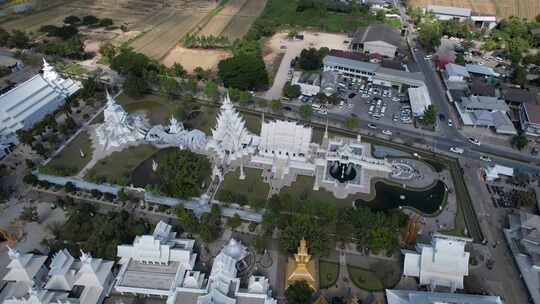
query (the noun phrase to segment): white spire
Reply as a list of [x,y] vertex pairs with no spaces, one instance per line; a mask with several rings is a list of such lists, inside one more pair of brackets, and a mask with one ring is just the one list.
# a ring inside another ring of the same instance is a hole
[[47,80],[51,82],[58,80],[59,76],[58,74],[52,66],[48,64],[44,57],[43,60],[43,67],[42,69],[43,73],[43,77]]
[[153,159],[152,160],[152,171],[155,172],[156,172],[158,167],[158,163]]
[[18,259],[20,257],[20,253],[17,249],[7,246],[8,250],[8,256],[13,260]]
[[106,90],[106,94],[107,104],[110,105],[114,105],[116,102],[112,96],[110,94],[107,88]]
[[182,123],[178,122],[176,118],[172,115],[169,121],[169,134],[177,134],[183,131],[184,129]]
[[85,253],[81,248],[80,253],[81,251],[81,255],[80,259],[81,263],[86,264],[90,264],[92,261],[92,257],[90,253]]

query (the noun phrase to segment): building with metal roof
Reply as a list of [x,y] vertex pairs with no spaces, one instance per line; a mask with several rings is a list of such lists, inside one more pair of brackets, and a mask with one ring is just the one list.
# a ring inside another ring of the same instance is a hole
[[540,216],[532,214],[523,211],[519,211],[508,215],[508,228],[504,229],[505,238],[517,265],[533,303],[540,304]]
[[456,18],[461,19],[465,19],[470,17],[472,13],[472,10],[467,8],[455,7],[435,5],[428,5],[427,10],[434,14],[437,19],[442,20],[448,20]]
[[451,63],[447,63],[445,67],[444,73],[448,80],[448,81],[457,82],[462,82],[470,78],[470,75],[465,67],[457,64]]
[[522,130],[528,135],[538,137],[536,136],[540,136],[540,105],[535,104],[531,103],[522,103],[520,110],[520,121]]
[[504,304],[503,300],[498,296],[491,296],[475,295],[452,293],[429,292],[405,290],[391,290],[387,289],[386,292],[387,304],[433,304],[437,303],[444,304],[488,304]]
[[418,117],[423,115],[428,106],[432,104],[429,93],[426,86],[422,86],[417,88],[409,88],[408,90],[409,98],[413,115],[413,116]]
[[79,84],[69,79],[62,79],[51,66],[44,60],[42,74],[38,74],[26,81],[15,87],[6,93],[0,96],[0,136],[6,136],[14,133],[20,129],[26,129],[30,128],[48,114],[54,111],[65,102],[66,98],[72,95],[81,88]]
[[496,133],[508,135],[514,135],[518,133],[508,115],[509,109],[508,105],[503,100],[496,97],[480,96],[471,96],[467,97],[463,96],[460,101],[456,101],[455,105],[457,110],[464,125],[468,126],[493,128]]
[[379,54],[385,57],[394,58],[401,45],[401,34],[400,29],[388,24],[375,24],[359,28],[354,32],[352,34],[352,40],[350,44],[350,48],[357,51],[363,51],[364,53],[375,54]]
[[489,67],[484,65],[474,64],[466,64],[465,67],[469,74],[482,76],[487,77],[497,77],[498,75],[493,69]]

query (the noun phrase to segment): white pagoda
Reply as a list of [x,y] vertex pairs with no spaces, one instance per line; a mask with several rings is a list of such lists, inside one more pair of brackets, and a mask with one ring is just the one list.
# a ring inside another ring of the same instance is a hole
[[419,254],[415,252],[406,252],[404,262],[404,276],[419,277],[420,281],[420,285],[427,285],[432,291],[436,291],[439,287],[448,288],[452,293],[457,289],[463,289],[463,279],[468,273],[469,258],[470,253],[465,251],[465,246],[467,242],[471,241],[470,239],[439,234],[434,234],[431,245],[422,245],[418,247]]
[[107,90],[106,95],[107,103],[104,113],[104,123],[96,127],[95,130],[96,137],[99,145],[103,147],[103,150],[106,150],[130,143],[139,141],[145,139],[145,133],[129,118],[128,114],[114,99]]
[[229,164],[233,160],[240,159],[247,154],[246,147],[252,142],[252,137],[245,126],[245,122],[240,115],[234,108],[230,100],[228,95],[226,95],[222,104],[220,114],[218,115],[216,127],[212,131],[212,138],[208,143],[207,148],[215,151],[218,157],[221,161]]
[[183,131],[184,131],[184,127],[182,123],[177,121],[177,119],[173,116],[172,115],[169,121],[169,126],[168,133],[171,134],[177,134]]

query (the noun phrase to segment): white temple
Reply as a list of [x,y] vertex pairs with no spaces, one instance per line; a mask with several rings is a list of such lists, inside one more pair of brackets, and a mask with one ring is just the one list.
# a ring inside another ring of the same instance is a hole
[[4,304],[75,304],[82,303],[95,304],[102,303],[109,291],[112,281],[112,274],[111,269],[115,262],[92,258],[90,254],[83,252],[79,261],[75,260],[66,249],[57,252],[53,257],[48,271],[44,264],[47,257],[31,254],[20,255],[16,250],[10,249],[9,254],[11,262],[7,267],[11,269],[3,279],[7,283],[0,293],[0,302]]
[[126,145],[147,142],[158,145],[171,146],[176,146],[182,149],[193,149],[202,150],[206,145],[206,135],[200,130],[185,130],[182,123],[171,117],[169,126],[165,127],[161,125],[151,126],[147,126],[142,116],[138,115],[130,115],[118,104],[112,96],[107,92],[107,104],[104,113],[104,122],[95,127],[94,131],[98,146],[104,151],[110,151],[121,146]]
[[128,116],[128,113],[123,109],[121,105],[117,104],[114,98],[110,96],[108,90],[106,93],[107,103],[104,112],[104,122],[95,128],[95,134],[99,145],[105,150],[118,147],[127,144],[143,140],[145,137],[145,132],[143,127],[139,121],[138,125],[135,120]]
[[0,96],[0,136],[8,136],[20,129],[26,129],[30,128],[48,114],[53,112],[60,107],[64,103],[66,98],[77,92],[81,87],[78,83],[70,79],[63,79],[43,58],[43,64],[42,73],[36,75]]
[[420,285],[427,285],[433,292],[439,288],[446,288],[453,292],[457,289],[463,289],[463,282],[464,276],[468,275],[469,253],[465,251],[465,247],[466,243],[471,241],[470,239],[438,234],[434,234],[431,245],[421,245],[417,250],[421,253],[411,252],[406,252],[404,262],[404,276],[420,277]]
[[237,263],[247,255],[246,247],[232,238],[215,258],[210,275],[208,277],[202,272],[193,270],[197,255],[193,253],[194,240],[177,239],[170,225],[160,222],[152,235],[148,235],[136,237],[133,245],[124,245],[118,246],[118,253],[122,267],[118,275],[114,289],[123,294],[136,294],[146,296],[157,296],[166,298],[168,304],[250,304],[276,304],[276,300],[272,299],[268,280],[260,276],[250,276],[247,289],[240,288],[241,280],[237,276]]
[[243,119],[235,109],[227,94],[221,107],[221,111],[218,116],[216,126],[212,131],[212,138],[208,141],[207,149],[213,150],[221,161],[229,164],[233,160],[240,159],[248,154],[247,148],[252,144],[253,136],[248,132]]

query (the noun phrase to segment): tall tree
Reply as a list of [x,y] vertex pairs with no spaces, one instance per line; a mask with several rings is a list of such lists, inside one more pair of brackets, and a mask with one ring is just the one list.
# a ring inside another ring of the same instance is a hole
[[420,42],[429,52],[433,52],[439,47],[441,43],[441,39],[442,35],[439,23],[436,21],[430,21],[422,24],[419,34],[418,38]]
[[312,288],[308,285],[306,281],[297,281],[292,284],[286,289],[285,294],[286,299],[288,304],[306,304],[310,303],[314,292]]

